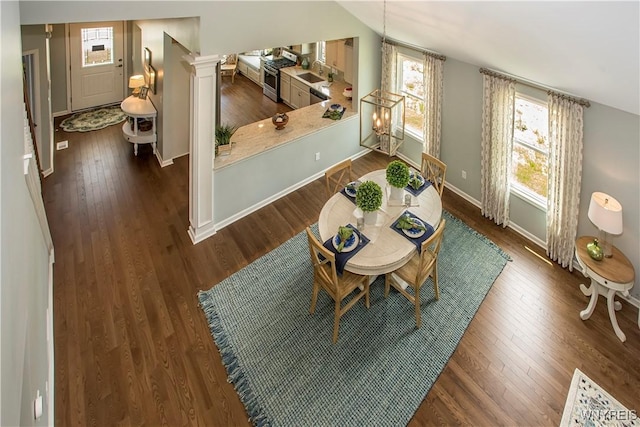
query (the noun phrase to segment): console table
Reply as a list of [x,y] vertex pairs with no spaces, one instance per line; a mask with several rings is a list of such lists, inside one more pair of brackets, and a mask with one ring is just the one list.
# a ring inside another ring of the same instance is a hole
[[595,308],[599,295],[607,297],[608,312],[614,331],[619,339],[624,342],[627,338],[620,328],[617,321],[615,311],[621,309],[621,303],[615,300],[616,292],[628,297],[630,289],[634,286],[635,274],[633,266],[625,255],[613,245],[613,256],[599,261],[593,259],[587,254],[586,245],[595,239],[591,236],[584,236],[577,239],[576,244],[576,255],[585,276],[591,279],[591,283],[588,288],[583,284],[579,285],[581,290],[586,296],[592,296],[586,310],[581,311],[580,316],[583,321],[589,319]]
[[[157,140],[156,129],[156,120],[157,112],[153,104],[149,98],[142,99],[135,95],[131,95],[121,102],[121,107],[122,111],[129,116],[129,120],[124,123],[122,129],[124,138],[134,144],[134,153],[137,157],[138,151],[138,144],[144,144],[148,143],[152,144],[155,152],[155,144]],[[148,125],[148,129],[141,129],[141,123]]]

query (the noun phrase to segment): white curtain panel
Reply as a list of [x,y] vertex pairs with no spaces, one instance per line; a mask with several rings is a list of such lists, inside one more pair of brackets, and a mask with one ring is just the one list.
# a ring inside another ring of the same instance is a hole
[[381,88],[382,90],[388,92],[396,93],[397,89],[396,88],[397,48],[393,44],[383,43],[382,46],[382,53]]
[[582,171],[583,129],[583,107],[576,101],[562,95],[552,93],[548,94],[549,127],[549,179],[547,203],[547,228],[546,232],[547,248],[547,255],[553,260],[572,271],[573,263],[574,246],[577,232]]
[[442,101],[443,95],[443,65],[444,61],[431,55],[424,54],[424,67],[423,80],[425,91],[424,139],[423,151],[437,158],[440,158],[441,132]]
[[483,106],[481,156],[481,206],[482,214],[492,220],[497,224],[506,227],[509,221],[509,201],[510,189],[509,176],[511,168],[515,99],[515,81],[485,74],[483,74]]

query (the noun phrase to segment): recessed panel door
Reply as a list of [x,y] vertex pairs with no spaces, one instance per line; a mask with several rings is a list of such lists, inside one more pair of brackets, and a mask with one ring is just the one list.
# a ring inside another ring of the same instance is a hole
[[99,22],[97,23],[80,23],[70,24],[71,84],[71,110],[75,111],[102,105],[120,102],[124,98],[123,33],[123,22]]

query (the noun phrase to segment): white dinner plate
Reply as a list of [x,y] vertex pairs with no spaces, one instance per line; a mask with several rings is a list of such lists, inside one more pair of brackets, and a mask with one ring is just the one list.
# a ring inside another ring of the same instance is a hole
[[[348,196],[353,197],[357,196],[356,195],[356,190],[359,183],[355,182],[350,182],[345,188],[345,192]],[[354,185],[354,188],[351,188],[352,185]]]
[[422,225],[425,229],[422,230],[418,228],[406,229],[402,229],[402,230],[404,234],[411,238],[418,238],[425,234],[426,230],[426,225],[420,220],[416,218],[412,218],[412,221],[416,224]]
[[[353,250],[358,246],[359,242],[359,238],[358,234],[354,231],[351,236],[346,242],[341,252],[342,253],[349,252]],[[340,241],[340,237],[336,234],[332,241],[334,247],[337,251]]]

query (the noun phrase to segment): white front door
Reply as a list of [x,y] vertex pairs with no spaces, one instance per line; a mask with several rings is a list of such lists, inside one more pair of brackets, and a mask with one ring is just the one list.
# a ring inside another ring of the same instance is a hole
[[120,102],[124,97],[123,22],[114,22],[80,23],[70,24],[71,86],[71,110],[75,111],[97,106]]

